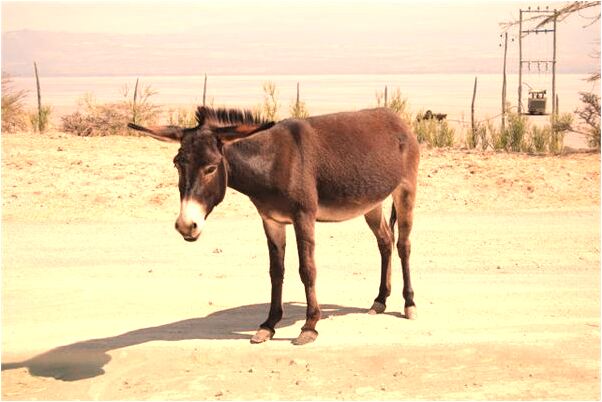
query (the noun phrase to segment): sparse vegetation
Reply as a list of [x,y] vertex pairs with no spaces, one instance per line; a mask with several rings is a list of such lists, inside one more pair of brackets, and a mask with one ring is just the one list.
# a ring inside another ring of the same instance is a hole
[[278,111],[280,107],[278,100],[278,95],[276,86],[274,82],[270,81],[263,82],[262,88],[264,93],[264,98],[263,102],[260,106],[255,108],[254,113],[259,117],[263,119],[268,120],[274,121],[278,120]]
[[291,104],[289,110],[291,117],[296,118],[305,118],[309,117],[309,112],[306,106],[305,102],[300,100],[299,82],[297,84],[297,91],[295,100]]
[[12,81],[9,74],[2,72],[1,90],[2,90],[1,100],[2,122],[1,128],[3,133],[8,133],[25,130],[27,127],[27,114],[25,110],[24,102],[27,92],[23,90],[16,91],[11,85]]
[[396,88],[389,97],[387,92],[387,97],[385,100],[385,92],[376,90],[375,95],[377,107],[386,107],[392,110],[397,113],[401,117],[406,120],[411,120],[411,115],[409,111],[407,98],[403,98],[400,88]]
[[294,118],[305,118],[309,117],[309,112],[304,101],[296,100],[296,101],[292,103],[289,109],[290,116]]
[[157,93],[148,85],[143,87],[140,96],[135,103],[128,96],[129,91],[126,85],[123,90],[123,101],[116,103],[98,104],[91,94],[85,94],[80,102],[80,107],[83,111],[79,110],[69,115],[62,117],[62,130],[81,136],[131,135],[137,135],[134,131],[127,129],[127,123],[131,122],[134,116],[138,124],[151,125],[155,123],[160,113],[159,107],[151,102],[151,97]]
[[507,122],[505,129],[502,133],[502,141],[503,149],[514,152],[522,152],[525,148],[525,140],[529,123],[528,118],[524,115],[516,113],[508,113]]
[[52,111],[51,106],[47,105],[42,105],[40,110],[31,111],[28,115],[29,119],[32,129],[36,132],[45,132],[49,128],[50,118]]
[[184,127],[195,127],[197,124],[195,114],[195,108],[190,108],[180,107],[182,108],[172,109],[168,109],[168,119],[169,125],[174,125]]
[[[588,145],[593,148],[600,150],[601,144],[601,132],[600,127],[601,113],[600,96],[594,93],[586,92],[580,92],[580,98],[583,104],[581,108],[577,109],[576,113],[586,126],[586,130],[584,133],[588,140]],[[598,74],[598,80],[599,78],[599,72]]]
[[454,145],[455,130],[449,127],[447,121],[443,120],[440,121],[435,119],[422,119],[420,120],[413,120],[413,126],[414,130],[420,143],[425,143],[432,147],[450,147]]
[[291,106],[289,110],[290,114],[291,117],[298,118],[306,118],[310,115],[305,103],[306,102],[300,101],[299,102],[295,102],[291,104]]
[[477,144],[471,144],[472,133],[467,134],[466,141],[467,147],[472,148],[500,150],[511,152],[544,153],[560,153],[563,148],[564,136],[566,132],[571,130],[573,118],[570,113],[562,114],[555,118],[551,115],[550,120],[550,124],[542,126],[531,125],[527,117],[518,115],[517,113],[509,113],[505,130],[495,127],[490,119],[485,123],[479,123],[476,127],[476,132]]
[[551,138],[550,131],[548,127],[541,128],[537,126],[533,126],[531,130],[531,142],[530,146],[531,150],[535,152],[540,153],[546,152]]
[[[127,123],[135,120],[140,125],[155,125],[161,116],[171,125],[190,127],[196,126],[194,108],[171,108],[162,114],[160,107],[152,103],[152,98],[157,92],[147,85],[137,91],[135,102],[127,85],[122,88],[122,102],[99,104],[91,93],[84,95],[80,101],[77,111],[62,117],[62,130],[80,136],[137,135],[127,128]],[[465,144],[469,149],[494,150],[502,150],[507,152],[552,153],[562,153],[564,136],[567,131],[573,130],[573,116],[567,113],[551,119],[549,124],[544,126],[532,126],[526,116],[515,113],[508,113],[504,131],[494,125],[490,118],[475,124],[475,130],[465,134]],[[411,124],[420,142],[432,147],[454,147],[456,133],[446,120],[430,119],[416,119],[409,110],[408,101],[397,87],[391,94],[386,106]],[[23,105],[24,91],[14,91],[10,86],[10,77],[3,73],[2,90],[2,130],[8,132],[38,127],[38,113],[26,111]],[[600,98],[597,94],[587,93],[580,93],[584,106],[575,112],[585,124],[590,146],[600,149]],[[255,107],[254,112],[261,119],[277,120],[280,106],[276,84],[268,80],[262,85],[263,93],[263,103]],[[306,104],[297,98],[290,103],[289,112],[291,117],[304,118],[310,116]],[[48,105],[42,108],[43,128],[48,127],[51,109]],[[376,92],[377,103],[382,105],[384,93]]]
[[402,97],[401,89],[397,88],[393,91],[391,99],[388,103],[387,107],[399,115],[403,120],[410,121],[412,118],[411,114],[409,111],[407,98]]

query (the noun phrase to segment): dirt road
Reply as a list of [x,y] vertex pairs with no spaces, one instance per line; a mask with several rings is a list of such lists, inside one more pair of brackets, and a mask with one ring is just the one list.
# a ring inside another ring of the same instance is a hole
[[[412,265],[419,319],[412,321],[402,319],[401,275],[399,267],[393,271],[393,291],[386,314],[375,316],[365,314],[378,290],[379,256],[376,244],[363,219],[317,226],[318,297],[326,316],[318,325],[317,343],[297,348],[289,342],[298,334],[304,318],[304,292],[298,276],[293,232],[289,229],[284,294],[285,316],[272,342],[252,346],[248,340],[267,315],[269,295],[268,258],[259,218],[242,195],[231,193],[210,218],[198,243],[188,244],[173,230],[175,183],[162,187],[174,174],[162,170],[172,149],[152,150],[151,144],[141,139],[111,139],[124,156],[143,145],[149,149],[126,174],[119,171],[122,160],[104,150],[108,140],[59,137],[37,141],[18,136],[3,138],[2,305],[2,398],[6,400],[39,399],[135,399],[365,399],[600,399],[600,250],[599,155],[534,158],[518,156],[425,151],[418,208],[413,234]],[[145,190],[154,179],[155,193],[170,195],[144,205],[124,192],[132,192],[147,200],[158,194]],[[581,193],[540,191],[545,188],[578,189]],[[136,182],[134,169],[152,172]],[[47,155],[43,162],[33,155]]]

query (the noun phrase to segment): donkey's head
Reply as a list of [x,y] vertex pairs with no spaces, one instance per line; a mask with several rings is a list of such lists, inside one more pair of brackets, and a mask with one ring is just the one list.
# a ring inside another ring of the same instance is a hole
[[217,110],[199,107],[196,114],[198,125],[193,128],[185,128],[174,126],[166,126],[144,127],[131,123],[127,126],[159,140],[180,143],[180,147],[173,161],[179,175],[180,213],[174,226],[187,241],[195,241],[200,236],[204,222],[215,206],[223,200],[228,183],[228,167],[223,150],[224,145],[243,139],[255,133],[272,127],[275,123],[262,121],[253,117],[252,113],[221,109]]

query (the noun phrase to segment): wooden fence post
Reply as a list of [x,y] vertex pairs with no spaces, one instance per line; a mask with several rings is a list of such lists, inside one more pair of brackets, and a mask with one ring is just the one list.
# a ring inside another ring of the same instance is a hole
[[38,108],[38,131],[41,133],[43,130],[42,114],[41,95],[40,85],[37,66],[36,62],[34,60],[34,69],[36,81],[37,94]]
[[385,108],[388,107],[388,90],[387,86],[385,86],[384,93],[384,106]]
[[204,78],[203,95],[203,100],[202,105],[205,106],[206,104],[206,98],[207,80],[207,76],[206,72]]
[[474,115],[475,107],[475,102],[477,87],[477,77],[475,76],[474,86],[473,91],[471,107],[471,125],[472,131],[473,145],[474,143],[476,148],[476,139],[477,141],[476,134],[475,119]]
[[136,103],[137,99],[138,86],[139,82],[139,78],[137,78],[134,90],[133,99],[132,113],[133,113],[132,119],[133,123],[136,123],[137,111]]
[[502,111],[501,128],[501,132],[505,132],[506,109],[506,92],[507,80],[506,71],[507,49],[507,43],[508,35],[507,31],[504,35],[504,56],[503,73],[502,96]]

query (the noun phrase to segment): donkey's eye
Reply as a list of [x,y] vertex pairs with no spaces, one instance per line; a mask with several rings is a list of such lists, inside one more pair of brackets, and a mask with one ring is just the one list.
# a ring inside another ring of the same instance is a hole
[[215,165],[209,165],[203,169],[203,173],[206,175],[212,174],[217,170],[217,166]]

